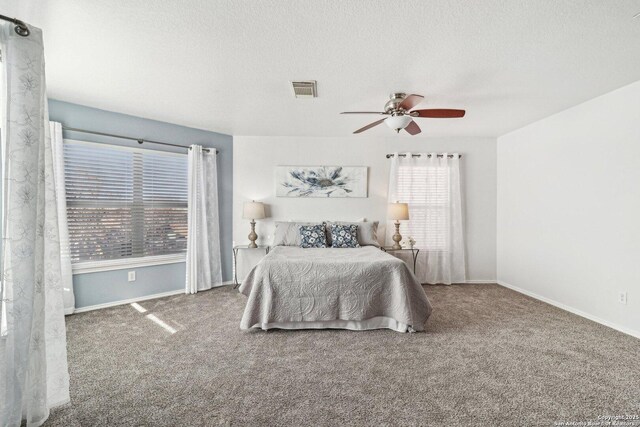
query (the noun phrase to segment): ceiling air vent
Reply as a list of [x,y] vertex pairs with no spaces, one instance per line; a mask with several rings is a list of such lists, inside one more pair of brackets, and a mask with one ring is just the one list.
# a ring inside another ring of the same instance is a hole
[[295,98],[313,98],[317,97],[317,82],[314,80],[307,81],[295,81],[291,82],[293,88]]

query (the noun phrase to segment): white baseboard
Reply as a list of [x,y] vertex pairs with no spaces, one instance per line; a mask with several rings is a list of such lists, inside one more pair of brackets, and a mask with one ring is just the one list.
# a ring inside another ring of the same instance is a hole
[[232,285],[234,284],[233,280],[229,280],[231,281],[225,281],[218,285],[214,286],[214,288],[217,287]]
[[[456,282],[449,284],[451,285],[478,284],[495,284],[497,283],[496,279],[489,279],[485,280],[467,280],[463,282]],[[428,283],[422,282],[421,284],[426,285],[424,284],[433,285],[446,285],[443,283]]]
[[[128,304],[154,299],[185,293],[185,289],[175,290],[166,292],[143,296],[124,300],[120,300],[107,303],[100,304],[88,306],[77,308],[73,311],[73,314],[91,311],[115,306]],[[233,285],[233,281],[225,281],[218,285],[214,286],[214,288],[229,285]],[[72,314],[70,313],[64,313],[67,314]]]
[[503,281],[497,280],[496,283],[502,286],[536,299],[582,317],[632,336],[636,338],[640,338],[640,331],[636,331],[616,324],[598,317],[582,311],[564,304],[532,292],[507,283]]
[[115,306],[128,304],[154,299],[175,295],[180,294],[184,294],[185,290],[183,288],[178,290],[170,291],[161,293],[143,296],[129,299],[94,305],[76,308],[73,314],[96,310]]

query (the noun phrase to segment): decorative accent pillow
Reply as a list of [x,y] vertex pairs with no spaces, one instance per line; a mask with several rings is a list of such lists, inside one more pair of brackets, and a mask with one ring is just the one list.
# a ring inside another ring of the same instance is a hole
[[332,224],[331,230],[332,246],[334,248],[355,248],[360,247],[357,237],[358,224],[348,224],[344,225],[336,224]]
[[327,246],[326,241],[325,228],[324,224],[317,224],[315,225],[302,225],[299,227],[300,241],[300,247],[305,248],[326,248]]
[[326,221],[327,231],[327,242],[328,246],[332,246],[332,228],[335,224],[344,225],[352,225],[354,224],[358,226],[357,233],[357,240],[360,246],[371,246],[380,247],[377,236],[378,221],[371,222],[359,221],[348,222],[342,221]]

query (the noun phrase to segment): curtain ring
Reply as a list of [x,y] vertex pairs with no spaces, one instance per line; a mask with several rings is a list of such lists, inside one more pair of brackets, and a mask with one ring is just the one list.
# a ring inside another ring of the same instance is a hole
[[30,31],[26,24],[22,21],[16,19],[15,21],[14,21],[16,25],[14,29],[17,34],[23,37],[26,37],[30,35]]

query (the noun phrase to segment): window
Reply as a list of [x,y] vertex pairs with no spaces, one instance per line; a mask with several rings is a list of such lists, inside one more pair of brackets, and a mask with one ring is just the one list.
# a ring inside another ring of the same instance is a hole
[[185,255],[187,239],[187,155],[127,148],[75,141],[65,141],[64,154],[67,210],[71,259],[74,264],[170,255]]
[[404,166],[400,165],[398,169],[397,186],[397,197],[399,202],[409,203],[410,221],[401,222],[401,234],[406,237],[410,236],[415,239],[417,247],[435,251],[447,249],[450,214],[449,170],[445,167],[429,166]]

